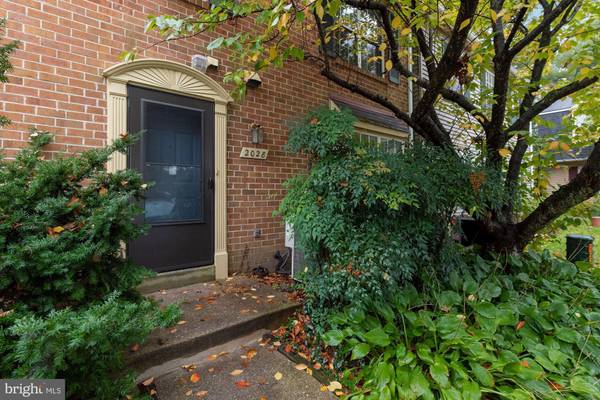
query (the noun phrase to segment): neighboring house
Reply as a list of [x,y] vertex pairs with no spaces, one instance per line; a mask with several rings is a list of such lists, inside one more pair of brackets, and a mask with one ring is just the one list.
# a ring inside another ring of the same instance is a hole
[[[304,157],[284,152],[289,121],[300,118],[311,108],[332,103],[352,109],[360,121],[357,125],[360,134],[395,151],[408,136],[407,127],[377,105],[341,89],[321,76],[317,65],[297,62],[261,74],[261,85],[249,89],[244,101],[234,102],[221,82],[224,74],[232,68],[226,50],[208,52],[206,46],[216,36],[206,33],[186,40],[151,46],[159,37],[144,33],[147,14],[190,15],[198,7],[209,7],[208,3],[197,0],[0,0],[0,17],[7,17],[7,38],[20,40],[20,49],[11,57],[14,67],[9,83],[0,86],[0,113],[12,119],[13,124],[0,130],[0,147],[9,158],[26,144],[31,126],[55,133],[55,142],[49,146],[49,153],[75,153],[105,145],[127,131],[147,130],[140,143],[133,147],[128,157],[116,155],[108,167],[112,170],[129,167],[140,171],[146,180],[156,182],[145,202],[145,221],[153,225],[148,235],[128,245],[129,257],[159,272],[174,271],[203,267],[220,279],[235,271],[247,271],[259,265],[273,266],[275,250],[284,250],[284,225],[280,218],[272,216],[284,194],[282,182],[308,167]],[[404,111],[408,110],[407,80],[385,74],[358,59],[344,57],[340,54],[334,68],[344,69],[344,75],[388,96]],[[190,67],[193,55],[211,56],[219,65],[204,72]],[[118,55],[134,47],[143,49],[137,61],[122,64]],[[241,21],[222,27],[232,32],[252,28],[252,21]],[[366,45],[365,56],[374,50]]]
[[[569,182],[575,177],[590,155],[592,150],[592,145],[574,150],[557,152],[556,157],[557,165],[548,171],[549,177],[549,189],[553,190]],[[563,123],[563,119],[571,115],[573,105],[571,99],[565,99],[555,102],[538,116],[548,124],[532,125],[532,129],[536,129],[539,136],[557,139],[559,135],[566,134]]]

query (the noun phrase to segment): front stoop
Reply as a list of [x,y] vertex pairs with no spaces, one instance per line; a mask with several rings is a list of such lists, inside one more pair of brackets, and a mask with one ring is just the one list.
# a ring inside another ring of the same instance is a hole
[[299,304],[289,299],[287,293],[250,277],[240,276],[217,282],[201,283],[175,289],[161,290],[147,295],[163,305],[180,303],[183,313],[181,321],[174,327],[156,330],[137,351],[129,351],[126,355],[127,366],[141,373],[147,369],[161,365],[175,359],[191,356],[210,348],[244,336],[261,329],[274,329],[282,324],[299,308]]

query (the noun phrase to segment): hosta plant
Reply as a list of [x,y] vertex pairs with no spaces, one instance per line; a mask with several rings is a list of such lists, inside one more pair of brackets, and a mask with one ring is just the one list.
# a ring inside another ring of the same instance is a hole
[[[323,337],[325,342],[336,349],[336,357],[344,359],[345,379],[352,400],[416,399],[524,399],[600,399],[600,274],[580,271],[573,264],[554,258],[548,254],[527,253],[521,257],[510,256],[502,266],[499,261],[488,262],[478,258],[471,259],[472,271],[453,272],[446,288],[429,292],[419,292],[409,285],[392,297],[350,306],[332,317],[330,330]],[[507,265],[512,273],[502,273]]]

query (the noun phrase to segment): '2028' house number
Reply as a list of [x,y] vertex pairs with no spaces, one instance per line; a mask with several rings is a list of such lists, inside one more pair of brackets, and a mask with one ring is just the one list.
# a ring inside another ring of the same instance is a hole
[[267,159],[268,154],[269,150],[265,149],[251,148],[243,147],[239,157],[243,158],[258,159],[263,159],[261,160]]

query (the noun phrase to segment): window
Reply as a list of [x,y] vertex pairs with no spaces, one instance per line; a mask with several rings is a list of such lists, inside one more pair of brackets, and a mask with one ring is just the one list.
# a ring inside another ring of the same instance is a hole
[[[337,57],[375,76],[383,76],[385,60],[388,56],[385,51],[380,50],[382,39],[377,32],[379,23],[374,13],[367,10],[360,10],[347,6],[341,9],[336,20],[326,17],[325,28],[331,38],[326,46],[330,56]],[[392,82],[399,83],[399,72],[394,68],[389,73],[389,77]]]
[[357,139],[359,143],[363,144],[369,147],[378,147],[385,152],[391,154],[395,154],[403,151],[404,141],[399,139],[391,138],[369,132],[362,131],[358,130],[356,134]]

